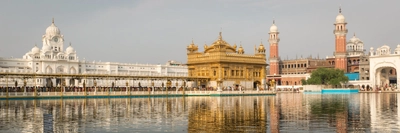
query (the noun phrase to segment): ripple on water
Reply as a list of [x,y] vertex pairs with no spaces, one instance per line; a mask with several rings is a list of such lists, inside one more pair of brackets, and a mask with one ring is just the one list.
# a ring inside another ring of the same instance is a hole
[[94,132],[98,133],[107,132],[156,132],[192,132],[196,133],[209,132],[295,132],[299,133],[306,132],[400,132],[400,110],[396,107],[400,98],[399,94],[384,93],[374,94],[356,94],[348,95],[344,94],[326,95],[294,93],[283,93],[276,96],[252,96],[230,97],[192,97],[156,98],[152,99],[146,98],[118,99],[78,99],[56,100],[0,100],[0,132],[43,132],[43,114],[52,114],[54,132]]

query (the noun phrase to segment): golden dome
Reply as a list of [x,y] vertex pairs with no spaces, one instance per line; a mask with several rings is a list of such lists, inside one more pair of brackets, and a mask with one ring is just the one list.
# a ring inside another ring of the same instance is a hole
[[258,49],[265,49],[265,48],[262,43],[261,43]]
[[264,53],[265,52],[265,48],[263,44],[262,43],[261,41],[259,48],[258,46],[258,52],[260,53]]
[[194,44],[193,39],[192,42],[188,47],[187,45],[187,50],[190,51],[197,51],[198,50],[198,46]]
[[232,53],[236,53],[236,48],[233,47],[228,43],[224,40],[222,38],[222,32],[220,32],[219,35],[218,39],[209,46],[204,50],[204,53],[208,53],[212,51],[218,51]]
[[238,50],[238,54],[244,54],[244,49],[241,44]]

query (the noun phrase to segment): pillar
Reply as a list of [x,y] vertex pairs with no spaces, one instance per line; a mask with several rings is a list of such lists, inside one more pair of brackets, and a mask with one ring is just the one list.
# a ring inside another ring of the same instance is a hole
[[70,78],[65,78],[65,86],[70,87]]
[[78,79],[74,79],[74,86],[78,86]]

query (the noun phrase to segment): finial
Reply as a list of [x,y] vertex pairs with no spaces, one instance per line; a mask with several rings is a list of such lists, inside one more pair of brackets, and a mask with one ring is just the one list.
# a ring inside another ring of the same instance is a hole
[[355,37],[356,36],[355,31],[353,35]]
[[192,44],[194,44],[194,41],[192,37]]
[[339,13],[341,13],[341,4],[339,7]]
[[275,23],[275,17],[273,17],[273,26]]
[[222,32],[219,32],[219,39],[222,40]]
[[54,24],[54,16],[52,19],[52,23]]
[[69,46],[71,46],[71,42],[69,42]]

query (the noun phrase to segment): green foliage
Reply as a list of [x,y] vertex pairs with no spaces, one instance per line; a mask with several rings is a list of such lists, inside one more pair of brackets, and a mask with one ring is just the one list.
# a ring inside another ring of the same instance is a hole
[[306,82],[306,84],[317,85],[341,85],[341,83],[345,83],[349,80],[347,76],[344,75],[344,71],[340,70],[341,69],[323,68],[317,68],[316,70],[312,72],[311,76]]
[[307,81],[305,79],[301,79],[302,85],[307,85]]

